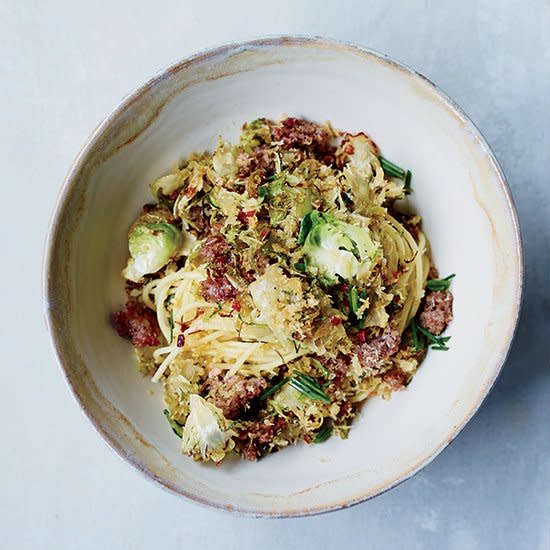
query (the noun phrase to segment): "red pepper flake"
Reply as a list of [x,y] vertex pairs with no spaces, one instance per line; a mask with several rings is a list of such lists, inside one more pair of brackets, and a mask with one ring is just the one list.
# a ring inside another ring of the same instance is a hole
[[340,286],[340,290],[343,292],[347,292],[349,289],[349,285],[346,283],[342,283]]
[[266,238],[269,233],[269,229],[265,228],[260,232],[260,239],[263,240]]
[[392,272],[393,279],[396,280],[398,279],[399,272],[397,271],[393,271],[395,272]]
[[238,214],[237,218],[240,222],[244,224],[249,222],[249,219],[255,216],[256,212],[254,210],[250,211],[242,211]]
[[357,337],[359,344],[364,344],[366,341],[366,334],[364,330],[362,330],[358,332]]
[[232,309],[237,312],[239,312],[241,309],[241,305],[239,301],[235,300],[232,304]]
[[170,194],[169,198],[172,200],[176,200],[178,198],[179,194],[179,189],[177,189]]
[[346,154],[350,155],[354,153],[354,148],[352,144],[349,143],[344,146],[343,150]]
[[340,323],[341,325],[342,319],[341,318],[336,316],[332,316],[330,319],[330,321],[331,325],[336,326],[338,326]]
[[185,342],[185,337],[183,334],[179,334],[177,338],[177,347],[183,347]]

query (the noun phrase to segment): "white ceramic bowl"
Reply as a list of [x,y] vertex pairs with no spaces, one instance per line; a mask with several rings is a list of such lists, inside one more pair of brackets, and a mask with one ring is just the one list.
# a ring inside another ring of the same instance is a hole
[[[47,318],[59,360],[76,398],[98,431],[118,453],[137,468],[172,491],[211,506],[259,515],[281,516],[304,515],[346,507],[380,493],[415,473],[438,454],[457,434],[476,411],[497,377],[512,339],[520,305],[522,278],[522,260],[518,223],[506,181],[484,139],[464,113],[426,78],[372,51],[319,39],[283,37],[227,46],[192,57],[170,68],[131,95],[96,129],[69,172],[57,204],[48,241],[45,268],[45,298]],[[162,415],[161,388],[140,377],[134,368],[131,345],[118,337],[108,322],[109,314],[124,302],[124,284],[119,275],[126,258],[126,231],[143,203],[149,201],[148,184],[188,153],[214,147],[219,135],[236,139],[243,122],[262,116],[277,118],[284,114],[331,122],[340,129],[369,132],[387,157],[413,170],[412,207],[421,214],[441,274],[454,272],[455,318],[447,333],[452,335],[450,352],[431,352],[407,390],[393,395],[390,401],[374,399],[367,403],[345,442],[333,437],[325,445],[299,445],[253,463],[234,460],[217,467],[199,464],[180,454],[178,443]]]

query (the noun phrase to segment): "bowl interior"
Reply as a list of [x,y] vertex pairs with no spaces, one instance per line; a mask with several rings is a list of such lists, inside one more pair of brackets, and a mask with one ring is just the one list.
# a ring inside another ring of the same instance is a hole
[[[51,233],[47,266],[47,304],[49,321],[60,359],[75,393],[91,419],[113,447],[141,469],[170,488],[207,504],[259,514],[306,514],[350,504],[380,492],[416,471],[454,437],[479,405],[498,373],[512,336],[519,304],[521,259],[514,213],[497,165],[474,127],[426,80],[369,52],[318,40],[273,40],[221,49],[181,63],[133,95],[102,124],[75,163],[62,194]],[[277,118],[284,114],[331,122],[336,127],[354,132],[364,130],[376,141],[385,156],[413,171],[413,190],[409,205],[423,217],[435,260],[442,276],[454,272],[455,319],[447,332],[452,335],[449,352],[431,352],[407,390],[393,395],[389,402],[376,398],[367,403],[345,442],[333,438],[321,445],[299,445],[254,463],[232,460],[219,467],[196,464],[179,453],[179,444],[162,415],[161,388],[142,378],[134,368],[131,346],[116,335],[108,322],[109,314],[123,304],[124,284],[120,274],[126,259],[127,230],[143,203],[151,201],[147,185],[188,153],[214,147],[219,135],[236,140],[243,122],[262,116]]]

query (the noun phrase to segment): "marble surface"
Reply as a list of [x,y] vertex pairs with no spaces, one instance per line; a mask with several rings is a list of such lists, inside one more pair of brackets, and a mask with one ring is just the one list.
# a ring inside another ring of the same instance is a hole
[[[0,179],[5,203],[0,219],[3,248],[0,336],[4,347],[0,434],[2,445],[0,456],[0,546],[7,548],[230,548],[327,548],[548,549],[550,509],[549,366],[549,278],[548,274],[550,159],[550,9],[547,1],[368,1],[326,2],[281,0],[267,4],[253,1],[216,2],[212,0],[139,2],[1,0],[0,5],[0,153],[4,176]],[[54,360],[42,316],[41,279],[42,250],[49,216],[65,172],[89,133],[123,96],[160,69],[193,52],[226,42],[282,33],[320,35],[356,42],[386,53],[424,73],[458,102],[483,132],[504,169],[516,201],[524,239],[526,271],[524,303],[517,335],[502,375],[482,408],[454,443],[418,475],[384,495],[349,510],[311,518],[288,520],[259,520],[208,510],[168,494],[127,466],[108,449],[79,410]]]

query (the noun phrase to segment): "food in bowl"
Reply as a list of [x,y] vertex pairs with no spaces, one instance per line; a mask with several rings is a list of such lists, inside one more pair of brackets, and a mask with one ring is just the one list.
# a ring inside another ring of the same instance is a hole
[[221,139],[214,153],[194,154],[150,185],[156,202],[145,206],[129,232],[129,260],[122,274],[126,280],[127,303],[112,319],[116,330],[134,344],[140,370],[164,386],[165,414],[175,434],[181,438],[182,451],[197,460],[220,462],[232,450],[252,461],[301,440],[320,444],[334,434],[345,439],[362,403],[373,395],[389,398],[391,392],[408,386],[428,349],[447,350],[450,337],[441,335],[452,318],[452,295],[449,288],[453,274],[439,279],[418,214],[405,213],[400,204],[411,191],[411,173],[382,157],[374,141],[365,133],[351,134],[301,119],[285,118],[277,122],[262,118],[244,124],[238,145]]

